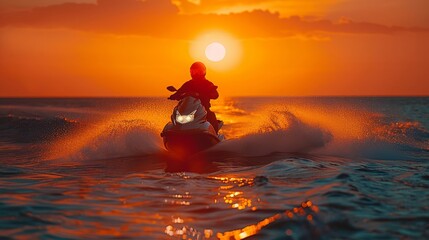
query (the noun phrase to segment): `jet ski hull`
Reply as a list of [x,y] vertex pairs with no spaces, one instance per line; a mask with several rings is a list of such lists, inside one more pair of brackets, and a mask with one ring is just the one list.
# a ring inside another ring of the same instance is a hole
[[163,136],[164,144],[167,150],[179,156],[185,156],[194,154],[212,147],[220,142],[218,136],[208,131],[173,131],[167,131],[163,132]]

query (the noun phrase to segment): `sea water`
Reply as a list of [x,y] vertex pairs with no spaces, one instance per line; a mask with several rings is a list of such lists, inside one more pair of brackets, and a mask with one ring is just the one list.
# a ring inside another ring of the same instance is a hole
[[195,167],[183,172],[169,171],[165,159],[167,155],[160,134],[163,126],[168,122],[175,103],[164,98],[90,98],[0,99],[0,239],[294,239],[429,239],[429,98],[385,97],[285,97],[281,98],[231,98],[214,101],[212,109],[225,124],[221,131],[228,140],[205,152],[189,157],[188,161],[195,162]]

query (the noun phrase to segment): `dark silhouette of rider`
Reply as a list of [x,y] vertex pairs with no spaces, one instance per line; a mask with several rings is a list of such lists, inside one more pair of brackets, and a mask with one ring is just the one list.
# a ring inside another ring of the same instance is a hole
[[176,93],[172,94],[168,99],[175,100],[180,100],[184,93],[195,93],[200,100],[202,104],[205,108],[207,112],[207,119],[214,128],[217,133],[218,131],[218,121],[216,117],[215,113],[210,110],[211,105],[210,103],[210,99],[217,99],[219,96],[217,89],[218,87],[211,82],[205,78],[206,72],[206,68],[204,64],[200,62],[194,62],[190,68],[190,72],[192,79],[186,82],[178,89]]

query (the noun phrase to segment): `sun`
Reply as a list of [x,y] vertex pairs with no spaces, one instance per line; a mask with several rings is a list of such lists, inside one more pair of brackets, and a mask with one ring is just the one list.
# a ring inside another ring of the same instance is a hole
[[218,62],[224,59],[226,55],[226,48],[221,43],[217,42],[212,42],[207,46],[205,50],[205,54],[207,58],[208,59],[213,62]]
[[190,42],[189,52],[192,60],[204,62],[210,70],[221,71],[225,71],[230,70],[235,68],[241,59],[242,53],[242,49],[241,42],[237,38],[230,34],[220,30],[212,30],[199,34],[194,40]]

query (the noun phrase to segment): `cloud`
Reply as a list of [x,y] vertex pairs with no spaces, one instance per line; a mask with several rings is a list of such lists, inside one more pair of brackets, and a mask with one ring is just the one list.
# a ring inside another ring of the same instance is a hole
[[262,10],[267,10],[278,11],[282,16],[295,15],[323,15],[323,10],[330,6],[338,0],[289,0],[285,1],[273,0],[236,0],[232,1],[228,0],[200,0],[202,1],[194,0],[171,0],[180,7],[181,12],[189,14],[190,13],[225,13],[249,11],[261,9]]
[[194,37],[197,33],[213,29],[221,29],[225,31],[229,31],[242,38],[251,38],[262,37],[277,38],[305,34],[313,34],[322,32],[329,33],[372,33],[391,34],[399,32],[429,32],[428,29],[419,28],[393,27],[367,22],[357,22],[343,19],[337,22],[326,20],[310,20],[298,16],[284,17],[270,11],[256,10],[249,12],[234,13],[222,15],[212,14],[194,14],[190,15],[180,14],[179,8],[168,0],[148,0],[144,1],[134,0],[98,0],[96,4],[80,3],[67,3],[42,7],[37,7],[30,10],[4,13],[0,13],[0,27],[10,26],[15,27],[48,28],[65,28],[86,31],[106,33],[141,35],[157,37],[177,38],[188,39]]
[[333,5],[326,11],[326,15],[333,18],[344,16],[358,20],[362,20],[393,25],[401,25],[425,27],[429,27],[429,13],[428,15],[429,4],[429,0],[376,0],[378,1],[370,0],[343,0]]
[[1,0],[0,3],[0,8],[22,8],[37,7],[44,6],[48,5],[59,4],[72,1],[74,2],[85,3],[93,3],[97,1],[95,0]]

